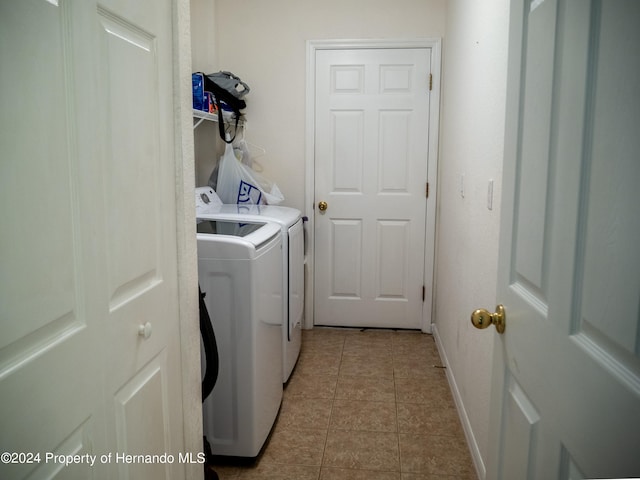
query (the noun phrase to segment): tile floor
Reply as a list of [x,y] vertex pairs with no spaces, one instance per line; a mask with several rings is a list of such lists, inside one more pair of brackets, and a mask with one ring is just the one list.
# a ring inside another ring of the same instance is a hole
[[435,367],[441,364],[432,336],[417,332],[401,331],[316,328],[303,332],[303,346],[298,363],[286,387],[279,416],[267,444],[254,464],[242,466],[226,463],[215,464],[215,468],[221,480],[461,480],[473,480],[477,478],[443,369]]

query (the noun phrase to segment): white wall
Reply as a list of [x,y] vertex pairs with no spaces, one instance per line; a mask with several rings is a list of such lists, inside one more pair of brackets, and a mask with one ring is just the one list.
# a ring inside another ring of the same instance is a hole
[[[480,475],[484,477],[484,461],[488,452],[489,410],[492,356],[495,334],[495,329],[481,331],[473,328],[470,322],[470,313],[477,308],[493,309],[496,304],[496,284],[500,211],[500,192],[503,150],[508,24],[508,0],[450,0],[447,4],[446,33],[443,51],[444,62],[441,119],[441,142],[437,255],[435,332],[448,363],[448,372],[469,427],[473,452]],[[494,179],[493,211],[487,208],[487,188],[489,179]],[[460,193],[460,178],[464,174],[464,199]]]
[[276,182],[285,196],[284,205],[292,206],[304,211],[305,147],[305,105],[306,41],[318,39],[391,38],[438,37],[444,36],[445,0],[398,0],[392,3],[387,0],[242,0],[216,0],[216,40],[219,69],[233,71],[251,86],[252,90],[247,97],[248,140],[265,148],[268,155],[257,159],[263,166],[265,175]]
[[[191,8],[191,24],[192,40],[191,44],[192,72],[200,72],[211,73],[218,70],[217,65],[216,30],[215,4],[216,0],[190,0]],[[204,122],[194,131],[194,147],[196,160],[195,171],[195,186],[203,186],[207,185],[208,178],[219,155],[217,151],[219,142],[217,140],[219,134],[217,125],[212,122]]]

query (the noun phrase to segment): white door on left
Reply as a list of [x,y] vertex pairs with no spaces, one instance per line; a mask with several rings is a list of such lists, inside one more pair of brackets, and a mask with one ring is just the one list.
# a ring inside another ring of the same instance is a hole
[[[0,451],[28,454],[0,464],[0,478],[131,478],[139,479],[184,478],[184,466],[176,460],[184,445],[178,317],[174,133],[172,1],[158,1],[31,0],[18,2],[0,2],[0,149],[0,381]],[[175,463],[115,463],[117,454],[175,454]],[[79,454],[82,462],[67,467],[51,454]]]

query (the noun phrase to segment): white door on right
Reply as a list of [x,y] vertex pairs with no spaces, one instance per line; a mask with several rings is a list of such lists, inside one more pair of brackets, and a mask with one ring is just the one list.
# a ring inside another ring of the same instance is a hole
[[637,191],[640,181],[640,27],[640,2],[633,0],[515,0],[511,2],[511,20],[503,208],[497,300],[506,307],[506,330],[497,343],[489,461],[487,479],[575,479],[640,477],[640,204]]

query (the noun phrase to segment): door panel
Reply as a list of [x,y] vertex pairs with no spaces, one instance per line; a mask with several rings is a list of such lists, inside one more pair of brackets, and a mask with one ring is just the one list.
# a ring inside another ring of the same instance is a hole
[[535,453],[536,436],[539,425],[540,417],[539,413],[512,376],[507,379],[507,390],[505,396],[504,414],[505,422],[505,428],[503,436],[504,452],[504,457],[509,460],[503,467],[501,474],[503,479],[526,479],[531,478],[532,472],[529,471],[533,461],[532,457]]
[[[174,179],[175,171],[173,92],[172,2],[116,2],[28,0],[0,3],[0,41],[2,113],[0,179],[0,245],[3,262],[0,277],[0,451],[16,452],[114,454],[176,454],[183,448]],[[69,467],[51,462],[35,464],[0,464],[0,478],[183,478],[183,465],[117,465],[116,461]],[[148,339],[138,333],[138,327],[149,322],[152,328]]]
[[495,366],[505,375],[496,375],[492,418],[496,421],[487,478],[612,478],[640,476],[640,463],[636,452],[640,439],[640,364],[639,333],[640,325],[640,223],[634,189],[640,179],[640,164],[637,160],[640,99],[632,89],[640,78],[640,60],[627,43],[640,41],[640,4],[623,0],[584,2],[577,0],[548,0],[541,2],[513,2],[505,162],[498,295],[507,312],[507,327],[496,352]]
[[[148,365],[141,370],[132,378],[114,395],[117,444],[117,452],[137,452],[161,455],[166,452],[171,452],[171,426],[169,425],[167,408],[170,408],[169,395],[166,375],[167,367],[166,363],[167,359],[165,354],[160,354]],[[150,464],[127,462],[119,462],[119,478],[163,478],[172,479],[169,461]]]
[[[338,297],[358,299],[361,294],[361,278],[360,274],[362,262],[362,257],[360,247],[362,244],[362,222],[357,220],[334,220],[332,223],[332,245],[331,258],[333,261],[331,270],[333,274],[332,277],[332,286],[331,293],[332,297]],[[351,252],[357,252],[355,255]]]
[[[82,59],[74,57],[68,34],[72,13],[67,5],[57,6],[45,1],[1,2],[0,9],[1,114],[0,143],[3,152],[0,164],[0,258],[0,392],[0,452],[63,452],[72,449],[89,453],[104,431],[94,425],[101,417],[96,405],[102,401],[92,383],[92,376],[99,367],[90,347],[96,322],[85,294],[82,241],[83,225],[77,198],[77,187],[81,174],[74,139],[79,120],[66,113],[72,110],[75,100],[69,86],[74,84],[74,70],[83,67]],[[9,464],[3,462],[0,466],[0,478],[23,478],[31,471],[38,470],[62,478],[60,466],[24,462]],[[52,409],[62,405],[75,405],[51,415]],[[42,88],[43,72],[47,72],[46,88]]]
[[[70,103],[65,86],[70,80],[69,63],[64,60],[69,48],[64,42],[65,16],[61,9],[51,8],[43,1],[12,9],[2,4],[3,32],[2,59],[4,64],[19,62],[22,55],[42,56],[42,63],[33,65],[26,72],[3,67],[2,80],[7,87],[2,95],[3,105],[2,139],[3,153],[0,195],[3,224],[1,242],[4,266],[0,271],[2,286],[0,293],[0,316],[6,323],[0,343],[4,368],[24,360],[26,351],[44,351],[47,346],[60,340],[66,330],[81,328],[84,323],[82,308],[78,303],[79,273],[76,267],[76,251],[78,219],[73,209],[73,185],[77,176],[75,165],[69,161],[73,149],[69,137],[74,125],[69,125],[62,114]],[[29,95],[23,84],[23,75],[37,76],[41,68],[49,71],[50,82],[61,93],[43,104],[40,95]],[[45,28],[21,25],[20,18],[30,9],[47,20]],[[18,35],[33,39],[24,43],[24,53],[9,48],[9,38]],[[32,134],[30,141],[20,141],[19,135],[26,129],[30,132],[47,132],[41,137],[48,142],[38,141]],[[53,245],[47,232],[55,232],[59,242]],[[25,119],[24,110],[41,113]],[[34,217],[34,213],[42,211],[45,205],[48,214]],[[43,293],[33,299],[32,290]],[[20,228],[5,228],[17,224]],[[23,175],[28,170],[32,175]]]
[[380,124],[379,141],[379,178],[378,193],[392,195],[401,193],[410,194],[410,181],[409,174],[411,170],[411,160],[409,147],[410,141],[410,124],[412,117],[412,111],[381,111],[379,119]]
[[[555,15],[554,9],[548,5],[542,5],[531,18],[528,25],[527,49],[524,53],[526,66],[523,75],[523,84],[521,122],[521,136],[522,152],[519,165],[520,173],[518,183],[518,208],[527,212],[545,212],[548,195],[548,172],[550,159],[548,154],[551,116],[551,98],[544,97],[539,93],[550,91],[553,74],[554,34],[546,30],[548,24]],[[547,263],[545,245],[547,231],[544,216],[539,214],[531,217],[524,215],[516,217],[515,273],[518,278],[518,284],[541,303],[539,307],[543,308],[547,300],[547,294],[544,276]]]
[[[151,454],[176,453],[181,448],[181,395],[176,383],[180,378],[177,284],[173,127],[172,11],[172,1],[148,3],[149,14],[143,14],[139,5],[117,0],[106,0],[97,8],[98,47],[102,60],[100,64],[101,103],[105,128],[103,162],[104,178],[99,208],[104,211],[105,251],[107,272],[105,289],[108,312],[105,322],[106,337],[118,348],[106,372],[106,386],[112,398],[106,408],[115,428],[108,432],[112,443],[132,454]],[[180,464],[118,465],[122,478],[137,478],[144,473],[150,478],[172,478],[179,474]],[[138,335],[138,327],[149,324],[151,336]]]
[[636,22],[640,17],[640,9],[632,2],[617,1],[603,4],[598,11],[600,33],[595,54],[591,59],[595,77],[587,88],[592,101],[586,127],[590,136],[585,145],[585,169],[578,214],[581,230],[580,261],[584,279],[581,286],[580,301],[576,308],[577,333],[586,336],[602,350],[615,357],[615,369],[633,369],[633,357],[637,360],[640,354],[640,329],[638,324],[640,277],[637,273],[638,262],[631,261],[640,241],[640,219],[638,215],[636,190],[640,175],[637,154],[640,144],[637,134],[637,127],[640,121],[640,102],[633,85],[640,79],[640,61],[636,55],[629,61],[627,74],[621,75],[619,68],[614,70],[607,59],[615,58],[640,39]]
[[316,104],[315,201],[327,201],[328,208],[325,212],[315,211],[315,265],[314,324],[335,325],[416,328],[422,327],[422,292],[424,269],[427,164],[429,147],[426,133],[429,127],[429,79],[431,52],[429,48],[400,49],[319,50],[316,54]]
[[331,158],[331,169],[334,173],[331,178],[331,189],[335,192],[363,192],[363,171],[364,165],[363,152],[364,111],[351,111],[347,112],[337,111],[331,113],[333,148],[333,154]]
[[409,295],[406,279],[409,268],[408,260],[410,226],[407,220],[382,221],[377,223],[377,239],[376,243],[378,250],[375,256],[379,260],[376,266],[376,275],[377,283],[376,298],[401,298],[408,299]]
[[[109,269],[110,311],[116,310],[160,282],[162,273],[156,270],[159,251],[160,233],[155,203],[147,199],[158,198],[159,174],[156,162],[143,163],[138,160],[145,157],[160,158],[159,153],[157,92],[153,87],[158,73],[155,58],[158,53],[153,36],[121,17],[101,9],[99,13],[101,47],[104,53],[102,74],[106,81],[104,97],[107,110],[106,127],[107,131],[106,168],[111,174],[106,179],[105,189],[106,217],[106,229],[111,232],[107,244],[108,265]],[[132,243],[131,237],[141,240]],[[136,127],[146,125],[143,129]]]

